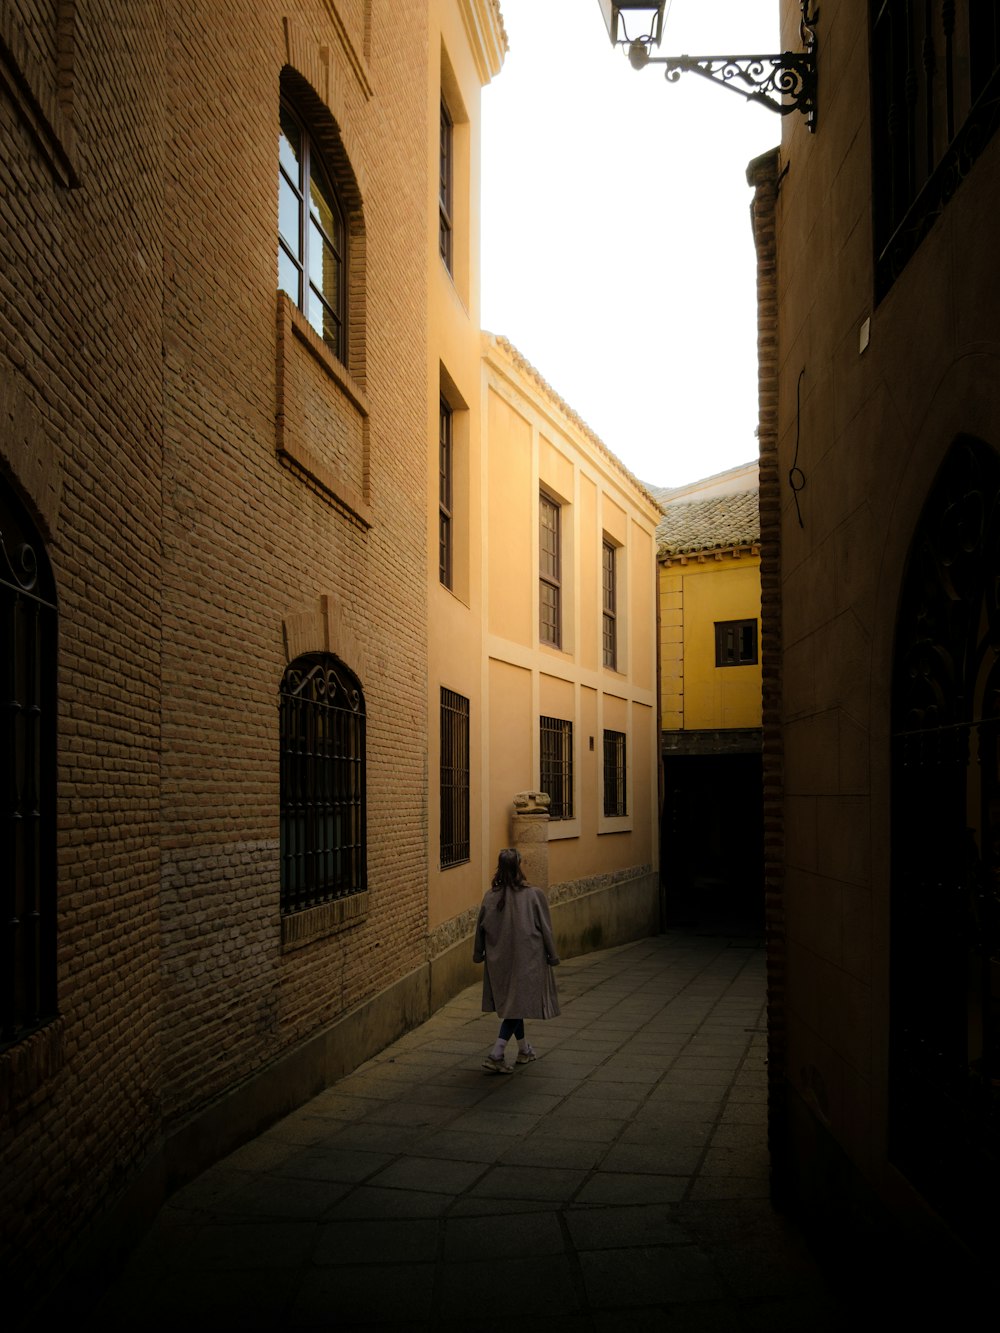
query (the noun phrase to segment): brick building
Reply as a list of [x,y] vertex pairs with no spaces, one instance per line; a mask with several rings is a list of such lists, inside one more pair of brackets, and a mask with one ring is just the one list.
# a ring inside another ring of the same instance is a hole
[[469,288],[478,284],[470,247],[475,176],[453,202],[442,187],[443,106],[452,108],[458,169],[477,137],[479,87],[500,69],[505,41],[497,0],[440,0],[392,7],[368,0],[295,0],[218,5],[18,0],[0,10],[0,359],[0,586],[11,693],[5,736],[3,1028],[0,1056],[0,1202],[5,1246],[22,1291],[61,1269],[69,1242],[102,1216],[101,1248],[156,1204],[165,1190],[419,1018],[427,1009],[427,613],[424,485],[430,394],[429,290],[443,251],[446,204]]

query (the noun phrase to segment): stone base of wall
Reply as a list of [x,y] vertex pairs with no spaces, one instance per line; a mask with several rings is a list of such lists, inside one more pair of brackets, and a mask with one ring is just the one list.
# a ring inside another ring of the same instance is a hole
[[[661,929],[659,875],[645,866],[628,871],[555,885],[547,891],[557,944],[563,959],[656,934]],[[482,967],[472,963],[472,937],[479,908],[444,924],[430,939],[430,1007],[433,1011],[466,987],[482,980]],[[435,944],[442,946],[436,953]]]

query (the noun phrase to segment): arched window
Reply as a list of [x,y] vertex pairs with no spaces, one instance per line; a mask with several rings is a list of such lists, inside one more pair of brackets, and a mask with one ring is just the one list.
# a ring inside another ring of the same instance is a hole
[[889,1145],[891,1159],[939,1212],[966,1234],[984,1238],[984,1227],[994,1228],[996,1189],[1000,1181],[996,1150],[1000,1097],[1000,716],[1000,456],[976,438],[960,437],[950,449],[924,508],[911,547],[897,618],[892,699],[892,836]]
[[41,537],[15,493],[0,479],[0,761],[3,798],[0,807],[0,1049],[22,1038],[56,1013],[55,755],[57,614],[54,580]]
[[282,99],[280,114],[278,287],[289,295],[340,361],[347,361],[346,259],[347,230],[342,205],[311,134],[288,102]]
[[358,679],[336,658],[327,654],[306,654],[294,660],[286,669],[280,688],[280,771],[281,911],[290,913],[366,890],[366,860],[365,700]]

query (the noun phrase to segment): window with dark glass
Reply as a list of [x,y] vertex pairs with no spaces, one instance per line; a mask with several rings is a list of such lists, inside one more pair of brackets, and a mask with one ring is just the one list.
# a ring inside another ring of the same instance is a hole
[[758,658],[758,624],[756,619],[719,622],[715,624],[716,667],[756,664]]
[[920,3],[916,0],[871,0],[871,116],[876,295],[880,299],[891,286],[1000,123],[1000,8],[995,0],[955,0],[951,3]]
[[560,506],[542,493],[539,504],[539,635],[541,642],[561,647],[561,575]]
[[572,722],[565,720],[542,716],[540,720],[540,790],[547,793],[550,798],[549,815],[552,820],[569,819],[573,817],[573,787]]
[[452,588],[453,582],[453,412],[442,396],[439,409],[439,580],[445,587]]
[[336,658],[327,654],[304,654],[286,668],[280,689],[280,813],[281,911],[291,913],[365,890],[366,886],[366,823],[365,702],[359,680]]
[[439,247],[441,256],[451,273],[453,265],[453,122],[446,105],[442,99],[440,106],[439,177]]
[[603,734],[604,764],[604,813],[606,817],[618,817],[627,815],[626,774],[626,734],[617,731],[605,730]]
[[0,712],[0,766],[4,795],[0,816],[0,948],[0,1049],[16,1042],[56,1015],[56,876],[55,847],[57,606],[54,579],[40,534],[14,492],[0,478],[0,668],[4,706]]
[[441,688],[440,829],[440,865],[444,868],[469,861],[470,855],[470,705],[468,699],[446,688]]
[[345,259],[346,233],[343,210],[312,137],[289,104],[282,102],[280,111],[278,288],[288,294],[339,360],[347,361]]
[[603,617],[603,662],[606,667],[617,670],[617,549],[611,542],[604,541],[602,551]]

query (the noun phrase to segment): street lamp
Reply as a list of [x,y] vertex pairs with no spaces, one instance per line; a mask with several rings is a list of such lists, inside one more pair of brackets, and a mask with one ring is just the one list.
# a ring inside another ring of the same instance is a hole
[[778,55],[746,55],[651,57],[650,46],[660,44],[664,22],[672,0],[659,0],[655,3],[639,0],[598,0],[612,44],[626,48],[631,65],[638,70],[650,63],[664,65],[666,80],[676,82],[682,73],[692,72],[783,115],[798,111],[805,115],[810,133],[816,130],[817,47],[815,29],[820,10],[813,11],[813,0],[801,0],[800,36],[804,49],[801,53],[785,52]]

